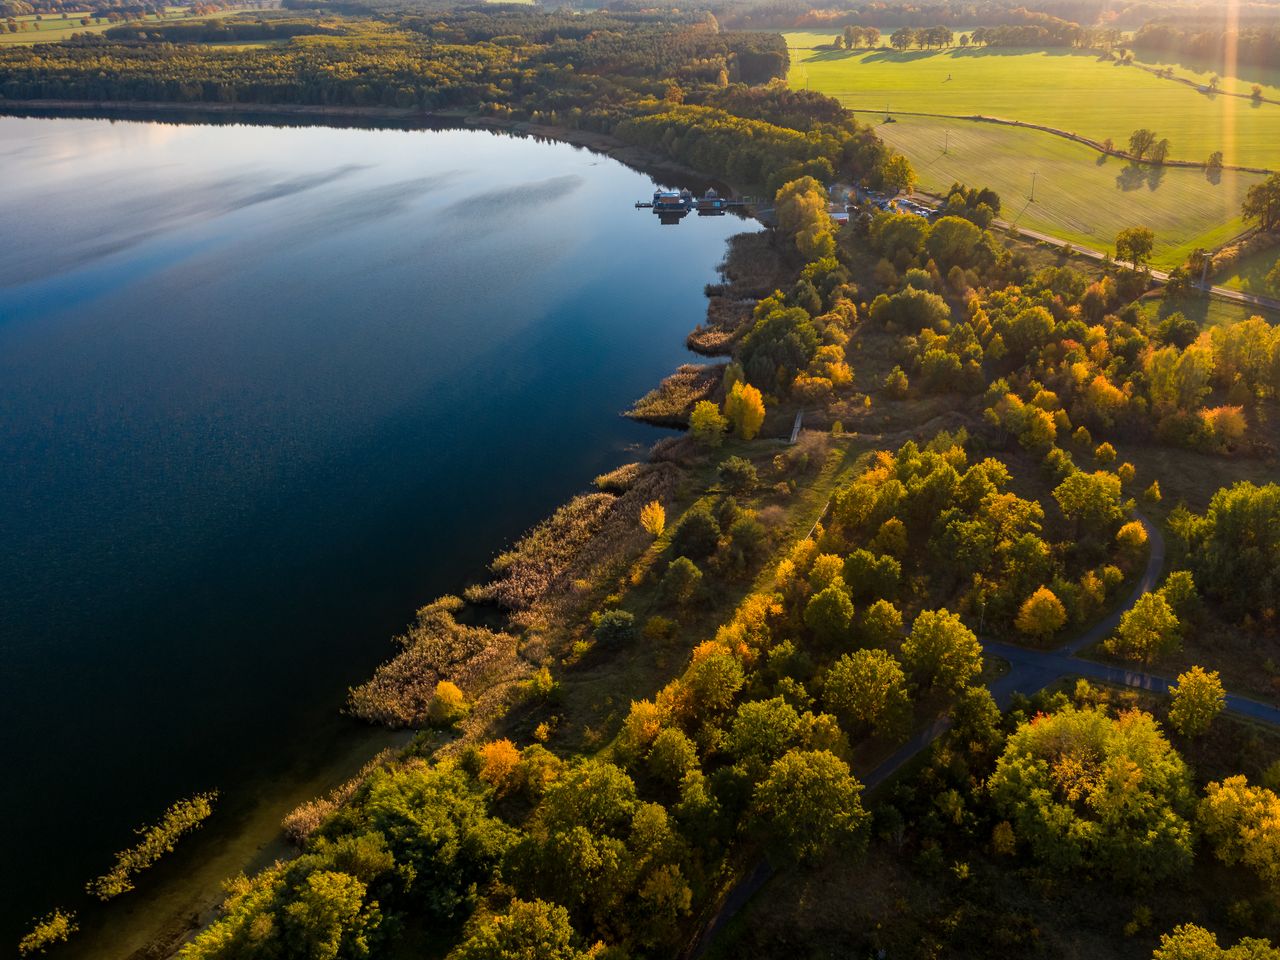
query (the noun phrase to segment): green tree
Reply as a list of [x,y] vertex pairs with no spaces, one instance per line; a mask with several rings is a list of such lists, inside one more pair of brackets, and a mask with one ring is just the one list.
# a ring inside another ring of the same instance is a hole
[[791,750],[771,765],[768,777],[756,787],[752,816],[778,856],[800,862],[808,862],[837,851],[860,851],[865,845],[865,828],[869,818],[860,801],[862,786],[851,774],[848,765],[828,751]]
[[914,621],[911,632],[902,645],[902,659],[909,672],[926,685],[955,692],[966,686],[981,673],[982,665],[982,651],[976,636],[964,625],[956,614],[941,609],[934,611],[922,611]]
[[621,646],[630,642],[635,639],[635,617],[629,611],[614,609],[602,613],[597,619],[594,631],[595,638],[602,646],[611,647]]
[[1134,131],[1129,138],[1129,154],[1140,159],[1149,151],[1156,141],[1157,135],[1154,131],[1145,128],[1141,128]]
[[1123,658],[1148,664],[1176,649],[1180,638],[1180,626],[1178,618],[1162,594],[1149,592],[1142,595],[1132,608],[1123,614],[1115,636],[1107,641],[1107,649]]
[[1150,715],[1133,710],[1112,719],[1103,708],[1079,709],[1069,706],[1054,714],[1038,716],[1019,725],[1010,738],[987,784],[997,815],[1011,820],[1017,836],[1040,862],[1054,869],[1094,871],[1130,884],[1144,884],[1187,872],[1192,861],[1192,829],[1188,817],[1193,806],[1190,773]]
[[1246,219],[1255,220],[1263,231],[1271,231],[1280,225],[1280,174],[1273,173],[1262,182],[1249,187],[1242,205],[1242,213]]
[[1179,675],[1175,686],[1170,689],[1172,700],[1169,718],[1175,729],[1187,736],[1199,736],[1206,732],[1213,720],[1225,707],[1225,692],[1217,671],[1207,671],[1196,665],[1189,670]]
[[804,621],[820,639],[826,642],[833,642],[847,637],[849,629],[854,613],[854,607],[841,577],[837,579],[809,599],[804,612]]
[[783,756],[796,742],[800,732],[800,717],[796,710],[780,696],[769,700],[747,702],[740,705],[730,727],[726,743],[729,753],[750,772],[753,779],[758,780],[764,777],[770,765]]
[[1073,523],[1078,531],[1082,525],[1094,530],[1102,530],[1109,538],[1110,532],[1123,515],[1121,508],[1121,484],[1118,476],[1106,471],[1098,471],[1091,473],[1077,471],[1064,479],[1052,492],[1064,516]]
[[381,916],[376,902],[365,903],[366,886],[361,881],[344,873],[321,869],[309,875],[294,900],[284,908],[285,941],[289,955],[326,960],[369,956],[369,938],[380,922]]
[[690,416],[690,433],[700,443],[709,447],[718,447],[722,442],[728,422],[721,414],[718,405],[711,401],[703,400],[696,404]]
[[894,736],[902,732],[910,718],[911,708],[905,675],[899,663],[887,650],[865,648],[843,656],[829,669],[824,683],[823,698],[829,709],[839,717],[850,732],[873,732],[879,735]]
[[577,937],[572,927],[568,912],[561,906],[539,900],[527,901],[514,899],[504,912],[486,919],[449,956],[449,960],[556,960],[588,960],[589,955],[576,947]]
[[732,493],[739,494],[750,492],[756,485],[758,481],[758,474],[756,468],[750,461],[738,456],[731,456],[721,463],[717,469],[718,476],[725,489]]
[[863,643],[871,647],[887,647],[899,638],[902,632],[903,618],[901,613],[895,605],[888,600],[880,599],[863,609],[860,619],[859,629]]
[[672,551],[678,556],[701,559],[715,552],[721,533],[719,523],[711,512],[710,505],[704,502],[699,502],[686,513],[672,536]]
[[686,557],[681,556],[674,559],[669,565],[661,583],[661,591],[665,600],[680,606],[688,605],[701,594],[703,574],[693,562]]
[[1153,231],[1145,227],[1132,227],[1121,230],[1116,236],[1115,249],[1116,260],[1129,261],[1135,270],[1141,269],[1144,264],[1148,261],[1154,249],[1155,238]]
[[925,247],[940,269],[946,270],[954,266],[966,268],[974,265],[976,252],[982,237],[982,231],[970,221],[956,216],[944,216],[937,220],[930,230]]

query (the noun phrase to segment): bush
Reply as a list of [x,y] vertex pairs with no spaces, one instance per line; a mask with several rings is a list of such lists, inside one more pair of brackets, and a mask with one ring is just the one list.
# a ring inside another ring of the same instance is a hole
[[463,693],[457,685],[447,680],[441,680],[437,684],[427,710],[429,721],[436,726],[450,726],[465,716],[468,710]]
[[628,611],[614,609],[605,612],[597,616],[594,631],[594,637],[601,645],[606,647],[619,646],[634,639],[635,633],[635,617]]
[[754,465],[749,461],[741,457],[733,456],[722,462],[718,468],[718,476],[725,489],[732,493],[739,494],[748,492],[755,487],[758,481],[758,474]]
[[687,512],[672,538],[672,550],[678,556],[685,556],[696,560],[710,556],[717,548],[721,532],[719,523],[712,514],[708,504],[701,502]]
[[700,595],[703,577],[702,573],[694,563],[686,557],[681,556],[672,561],[663,577],[660,588],[663,598],[669,602],[681,606],[689,604]]

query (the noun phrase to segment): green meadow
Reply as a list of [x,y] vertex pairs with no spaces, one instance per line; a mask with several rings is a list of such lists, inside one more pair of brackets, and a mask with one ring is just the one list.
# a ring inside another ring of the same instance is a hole
[[1172,157],[1202,159],[1218,148],[1232,161],[1280,169],[1280,105],[1252,103],[1235,97],[1209,96],[1133,67],[1117,67],[1090,54],[1065,50],[951,50],[898,52],[888,49],[844,51],[814,49],[832,41],[826,34],[792,33],[787,35],[792,51],[791,86],[818,90],[838,98],[913,162],[924,191],[939,192],[955,181],[993,187],[1004,199],[1003,216],[1019,225],[1098,250],[1109,250],[1119,229],[1142,224],[1157,234],[1156,266],[1167,268],[1181,263],[1196,247],[1215,248],[1245,229],[1238,211],[1246,190],[1262,177],[1227,170],[1211,176],[1201,169],[1133,165],[1057,135],[1034,130],[946,117],[909,116],[911,112],[969,116],[978,114],[1043,124],[1099,140],[1126,141],[1131,130],[1146,125],[1172,141]]
[[1223,286],[1250,293],[1274,297],[1278,292],[1270,287],[1265,279],[1280,259],[1280,249],[1272,248],[1261,251],[1243,259],[1237,266],[1235,271],[1229,276],[1219,278],[1216,282]]
[[[1196,247],[1214,248],[1245,229],[1239,211],[1245,191],[1261,177],[1224,170],[1216,184],[1198,169],[1140,166],[1100,154],[1082,145],[1037,131],[983,123],[898,116],[894,123],[884,123],[883,114],[862,114],[859,119],[876,125],[877,133],[910,159],[920,178],[920,189],[932,192],[944,191],[952,182],[992,186],[1003,198],[1003,219],[1096,250],[1109,251],[1118,230],[1137,224],[1149,226],[1156,234],[1155,266],[1166,268],[1181,264]],[[1034,179],[1035,201],[1029,200]]]
[[[45,15],[37,22],[35,15],[26,15],[15,18],[17,22],[25,23],[28,28],[16,33],[0,32],[0,44],[31,44],[61,41],[76,33],[99,33],[119,24],[103,18],[91,18],[89,25],[82,25],[81,18],[89,15],[71,13],[65,21],[58,15]],[[133,21],[143,26],[162,20],[167,23],[191,19],[209,19],[247,12],[243,10],[229,11],[219,11],[197,15],[189,14],[189,8],[170,7],[163,18],[150,14],[145,15],[141,21]],[[32,28],[38,22],[39,30]]]
[[1136,127],[1148,127],[1171,141],[1171,158],[1201,161],[1220,149],[1228,163],[1280,169],[1280,104],[1256,103],[1236,97],[1203,94],[1186,85],[1163,79],[1143,70],[1099,60],[1094,53],[1065,49],[1048,50],[964,48],[900,52],[886,48],[846,51],[813,49],[817,43],[830,44],[830,35],[795,32],[787,35],[792,52],[791,85],[825,92],[853,109],[927,112],[961,116],[979,114],[1042,124],[1101,141],[1109,138],[1122,145]]

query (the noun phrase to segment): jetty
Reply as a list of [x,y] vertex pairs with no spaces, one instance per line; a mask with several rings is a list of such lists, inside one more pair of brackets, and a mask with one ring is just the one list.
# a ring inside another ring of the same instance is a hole
[[702,197],[695,197],[690,190],[685,189],[678,191],[656,190],[651,201],[637,201],[634,206],[638,209],[652,209],[662,223],[677,223],[691,212],[695,212],[700,216],[719,216],[732,209],[742,209],[750,202],[750,198],[732,198],[720,196],[716,190],[708,189]]

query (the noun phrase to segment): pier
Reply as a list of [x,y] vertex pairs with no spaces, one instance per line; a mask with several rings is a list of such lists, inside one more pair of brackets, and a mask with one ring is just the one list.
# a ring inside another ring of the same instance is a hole
[[750,198],[735,199],[721,196],[713,189],[708,189],[702,197],[696,197],[687,189],[677,191],[656,190],[651,201],[637,201],[635,205],[636,209],[652,209],[664,225],[677,223],[691,212],[695,212],[701,216],[715,216],[722,215],[729,210],[745,208],[750,201]]

